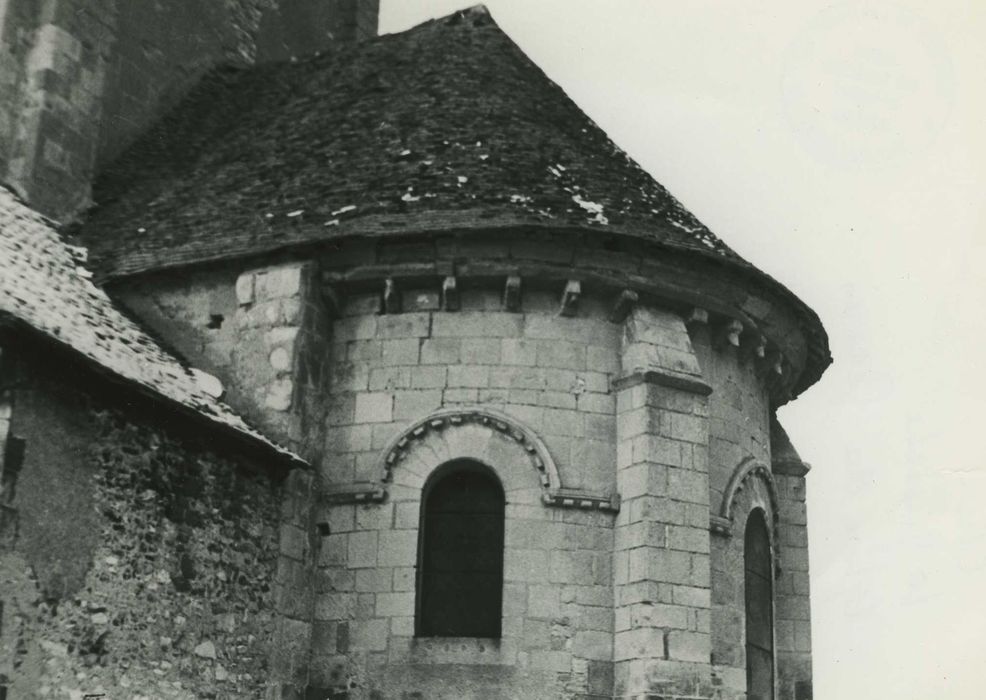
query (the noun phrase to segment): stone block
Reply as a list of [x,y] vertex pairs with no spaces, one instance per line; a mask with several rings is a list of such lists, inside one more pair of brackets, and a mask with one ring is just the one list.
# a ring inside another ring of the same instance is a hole
[[586,392],[579,396],[577,402],[579,411],[612,415],[616,413],[616,400],[614,395],[591,392]]
[[675,630],[668,633],[667,642],[668,656],[669,660],[699,663],[709,663],[711,648],[710,635],[701,633]]
[[537,361],[537,343],[531,340],[508,338],[500,341],[501,345],[501,354],[502,364],[509,365],[534,366]]
[[668,467],[664,465],[650,462],[641,462],[621,469],[617,475],[617,481],[622,498],[630,499],[646,495],[663,495],[667,493]]
[[614,534],[615,546],[616,551],[634,549],[640,547],[665,547],[667,525],[660,522],[636,522],[627,525],[615,528]]
[[516,314],[497,312],[465,312],[457,314],[440,314],[434,316],[432,324],[432,338],[451,337],[521,337],[523,329],[523,317]]
[[708,477],[703,473],[686,469],[668,468],[668,489],[667,494],[669,498],[687,503],[707,505],[709,501],[708,484]]
[[420,518],[420,507],[418,503],[414,502],[407,502],[395,504],[395,514],[394,529],[418,529]]
[[578,412],[573,410],[551,409],[545,409],[543,416],[543,429],[546,434],[570,437],[582,437],[584,428],[582,417]]
[[710,549],[709,532],[708,527],[698,528],[674,525],[667,525],[667,546],[671,549],[700,553],[709,553]]
[[664,629],[676,629],[687,630],[689,626],[690,614],[691,610],[686,607],[654,602],[642,602],[629,605],[630,617],[630,629],[653,627]]
[[504,564],[504,581],[521,582],[536,582],[544,580],[545,551],[534,549],[527,550],[517,549],[506,552]]
[[493,365],[500,364],[501,356],[501,340],[482,338],[464,338],[461,343],[460,361],[467,365]]
[[438,389],[407,391],[399,391],[394,393],[394,405],[393,416],[398,421],[411,421],[423,418],[442,406],[442,391]]
[[478,402],[479,390],[474,388],[454,388],[443,391],[443,403],[446,405],[469,404],[473,404]]
[[348,535],[344,533],[339,534],[334,534],[321,538],[320,546],[318,556],[318,565],[321,567],[338,566],[345,566],[348,554]]
[[453,337],[444,337],[440,338],[428,338],[422,341],[420,349],[420,361],[422,365],[431,364],[457,364],[460,358],[461,346],[461,339]]
[[381,339],[412,339],[428,337],[431,321],[431,314],[426,312],[418,312],[416,313],[388,314],[377,317],[376,328],[376,338]]
[[556,408],[574,410],[577,408],[577,402],[576,395],[570,392],[554,391],[540,391],[536,402],[541,405],[547,408]]
[[301,293],[303,280],[303,266],[299,265],[286,266],[269,268],[256,272],[255,277],[254,292],[256,300],[264,300],[295,296]]
[[489,386],[496,388],[523,389],[531,389],[542,390],[546,388],[546,382],[543,373],[534,368],[526,367],[491,367],[489,373]]
[[416,368],[404,366],[388,366],[376,368],[369,370],[366,388],[368,387],[370,391],[392,391],[398,389],[405,389],[410,387],[412,382],[412,373]]
[[393,397],[390,393],[380,392],[359,393],[355,397],[354,422],[358,424],[369,423],[388,423],[393,421]]
[[415,591],[416,573],[415,567],[395,567],[393,570],[393,591]]
[[711,593],[710,588],[689,586],[676,585],[671,588],[672,601],[677,605],[681,605],[701,609],[708,609],[711,605]]
[[268,386],[264,401],[265,406],[273,411],[284,412],[291,410],[293,399],[293,383],[290,379],[282,378],[274,381]]
[[708,440],[708,423],[705,418],[697,416],[678,413],[664,413],[661,423],[662,434],[670,438],[692,443],[707,444]]
[[574,655],[582,658],[602,661],[611,659],[612,653],[612,635],[606,632],[587,630],[582,630],[575,633],[572,650]]
[[648,578],[656,581],[675,584],[694,585],[697,577],[693,574],[692,557],[689,553],[663,549],[653,549],[649,551],[649,556],[645,570],[648,574]]
[[349,649],[353,651],[386,651],[389,634],[389,619],[369,619],[356,621],[350,624],[350,630]]
[[384,566],[399,566],[403,567],[414,566],[417,560],[417,540],[418,536],[416,530],[394,530],[381,532],[379,536],[379,565]]
[[[602,414],[586,414],[584,417],[584,433],[587,438],[604,442],[608,444],[613,444],[616,440],[616,422],[613,416]],[[615,455],[615,446],[613,449]]]
[[376,616],[381,617],[409,617],[413,619],[415,612],[415,594],[412,592],[394,592],[390,593],[378,593],[376,597]]
[[404,339],[386,340],[382,341],[381,358],[382,365],[417,365],[419,361],[419,357],[420,341],[414,337],[410,339]]
[[357,597],[356,593],[347,593],[333,592],[327,594],[323,594],[316,597],[315,606],[315,619],[319,621],[346,620],[355,618]]
[[374,531],[364,532],[354,531],[348,535],[347,566],[352,569],[377,566],[378,533]]
[[450,388],[483,388],[489,386],[490,382],[490,368],[483,366],[476,366],[462,365],[448,367],[447,380],[447,386]]
[[586,350],[583,344],[559,340],[544,340],[537,342],[537,366],[548,368],[558,368],[574,370],[586,370]]
[[632,438],[632,458],[634,463],[647,462],[657,463],[673,467],[680,467],[684,466],[682,451],[682,444],[677,441],[647,433]]
[[612,375],[617,373],[621,370],[620,354],[615,347],[592,345],[588,345],[586,349],[586,366],[588,370]]
[[412,616],[404,617],[391,617],[391,635],[399,637],[413,637],[415,630],[415,618]]
[[553,651],[535,650],[530,652],[529,659],[530,667],[539,670],[552,671],[558,673],[571,672],[572,658],[570,653],[562,651]]
[[447,386],[446,368],[438,366],[418,366],[410,370],[411,380],[411,387],[416,389],[443,388]]
[[393,521],[394,505],[391,501],[383,503],[377,503],[355,506],[356,516],[356,530],[378,530],[389,529]]
[[255,276],[251,271],[238,276],[235,285],[235,291],[238,304],[242,306],[253,303],[254,299],[254,288]]

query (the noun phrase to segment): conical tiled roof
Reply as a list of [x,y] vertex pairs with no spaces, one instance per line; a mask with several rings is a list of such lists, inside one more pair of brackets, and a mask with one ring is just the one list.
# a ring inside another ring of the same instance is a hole
[[540,229],[577,238],[596,232],[642,239],[698,260],[714,261],[713,270],[736,273],[752,288],[765,288],[792,309],[808,345],[808,360],[794,387],[795,395],[816,381],[831,361],[826,335],[816,315],[791,292],[733,252],[606,136],[497,26],[484,8],[477,7],[392,35],[297,62],[213,71],[180,105],[102,174],[93,191],[97,205],[79,231],[99,276],[111,277],[321,245],[341,238]]
[[498,28],[484,8],[475,8],[396,34],[296,63],[213,72],[178,108],[98,180],[94,197],[99,205],[83,231],[97,265],[108,275],[123,275],[163,267],[247,255],[341,236],[412,233],[531,224],[629,234],[747,265],[621,150]]

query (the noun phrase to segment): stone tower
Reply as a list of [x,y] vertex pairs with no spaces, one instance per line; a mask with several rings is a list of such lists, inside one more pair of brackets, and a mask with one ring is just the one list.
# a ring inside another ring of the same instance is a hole
[[[787,289],[733,252],[620,150],[502,32],[483,8],[473,8],[410,30],[300,60],[210,71],[161,120],[145,119],[135,144],[110,147],[92,188],[93,207],[71,234],[86,247],[103,287],[189,362],[221,379],[230,405],[314,465],[311,489],[285,501],[294,523],[280,535],[292,563],[277,574],[279,664],[290,669],[280,697],[347,698],[691,698],[811,700],[811,656],[804,465],[776,420],[775,410],[815,383],[831,360],[825,333],[816,315]],[[87,186],[52,196],[51,213],[87,198]]]

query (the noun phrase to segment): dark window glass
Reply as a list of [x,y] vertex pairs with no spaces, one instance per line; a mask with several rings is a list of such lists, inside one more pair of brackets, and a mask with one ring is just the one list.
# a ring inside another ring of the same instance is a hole
[[419,558],[417,635],[422,636],[500,638],[501,628],[505,495],[496,477],[482,464],[461,459],[444,466],[426,486],[423,499]]
[[745,567],[745,602],[746,618],[747,696],[749,700],[774,700],[773,681],[774,670],[773,649],[773,603],[771,554],[767,527],[762,510],[756,510],[750,514],[746,528],[744,557]]

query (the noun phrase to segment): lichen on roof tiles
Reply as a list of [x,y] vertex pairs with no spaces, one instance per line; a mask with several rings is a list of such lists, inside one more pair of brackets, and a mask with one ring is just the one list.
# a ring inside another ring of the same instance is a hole
[[272,442],[245,423],[241,417],[208,392],[216,390],[197,379],[195,370],[187,368],[165,350],[134,322],[118,310],[105,292],[90,281],[92,275],[81,263],[87,257],[83,248],[66,245],[46,219],[22,203],[6,188],[0,187],[0,315],[16,319],[40,334],[68,348],[119,378],[166,402],[177,405],[278,455],[288,461],[303,462],[299,457]]

